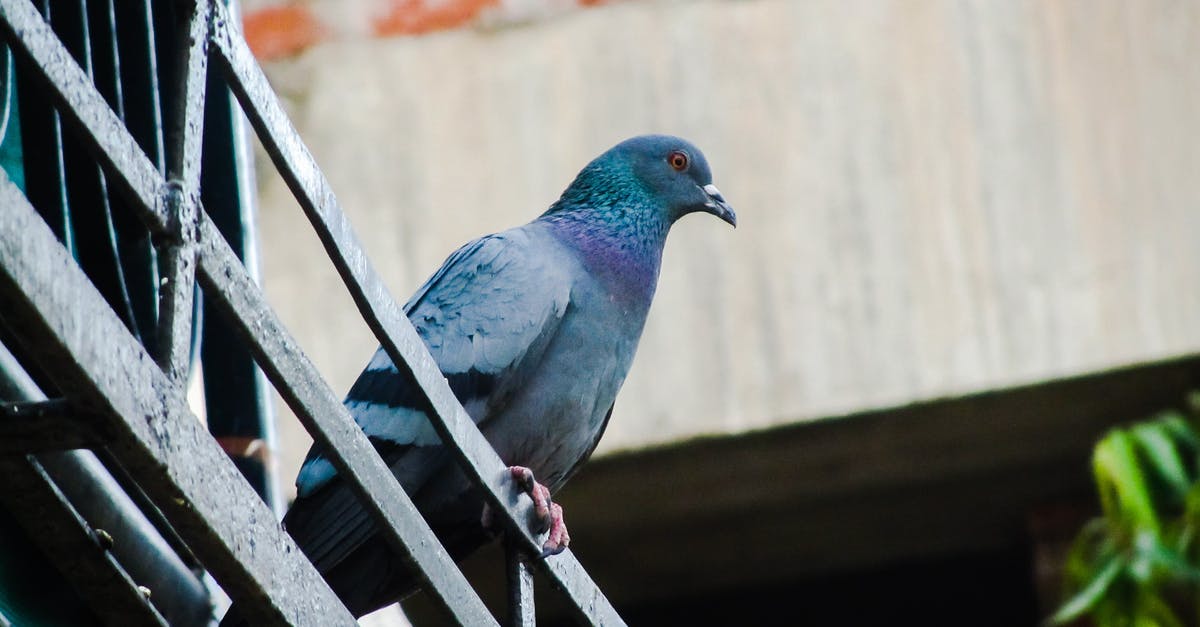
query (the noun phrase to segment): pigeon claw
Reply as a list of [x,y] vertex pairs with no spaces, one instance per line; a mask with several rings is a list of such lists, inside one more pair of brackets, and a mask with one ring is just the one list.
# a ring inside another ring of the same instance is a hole
[[552,501],[549,489],[535,480],[533,473],[528,467],[512,466],[508,470],[519,487],[530,496],[534,503],[538,526],[534,531],[539,534],[548,532],[548,537],[542,548],[541,558],[558,554],[567,548],[570,538],[565,522],[562,507]]
[[569,546],[570,538],[564,519],[562,507],[555,503],[550,504],[550,515],[551,521],[549,527],[549,533],[548,538],[543,545],[540,558],[544,558],[561,553]]

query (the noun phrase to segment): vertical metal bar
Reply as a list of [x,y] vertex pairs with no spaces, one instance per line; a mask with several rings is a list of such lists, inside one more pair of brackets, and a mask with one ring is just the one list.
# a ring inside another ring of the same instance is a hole
[[[131,324],[147,344],[152,353],[158,353],[157,340],[154,331],[157,327],[159,280],[156,253],[146,229],[117,196],[106,193],[104,206],[109,236],[109,252],[115,271],[121,299],[127,303]],[[87,0],[88,43],[94,83],[119,118],[128,126],[127,94],[121,77],[126,60],[133,66],[134,57],[123,58],[118,39],[114,0]],[[101,176],[101,182],[107,191],[107,178]]]
[[527,557],[518,544],[506,540],[505,544],[507,584],[508,588],[508,626],[513,627],[535,627],[536,623],[533,574],[527,563]]
[[163,119],[159,88],[160,82],[157,37],[169,37],[175,34],[167,29],[156,29],[150,0],[121,0],[114,5],[118,52],[121,61],[120,72],[125,113],[123,121],[144,152],[160,173],[166,174]]
[[159,292],[158,347],[157,362],[171,381],[181,388],[185,387],[191,358],[192,327],[194,308],[196,253],[196,201],[175,180],[168,185],[166,203],[172,217],[170,238],[165,244],[165,254],[162,259],[162,281]]
[[495,625],[496,621],[452,560],[349,413],[270,308],[255,284],[211,222],[202,218],[198,275],[204,289],[221,296],[213,299],[234,324],[283,398],[315,439],[331,452],[331,459],[340,474],[347,479],[364,507],[375,519],[386,542],[424,578],[431,598],[457,622],[464,625]]
[[[268,383],[244,344],[237,341],[237,333],[223,316],[207,316],[205,322],[202,350],[206,401],[208,405],[209,429],[235,461],[241,471],[269,504],[282,514],[282,503],[270,462],[277,445]],[[253,232],[254,215],[253,198],[238,181],[249,164],[248,156],[238,149],[242,130],[223,77],[210,71],[205,111],[206,127],[200,199],[209,217],[253,278],[258,280]],[[216,306],[209,298],[205,303],[207,309]]]
[[235,599],[246,602],[246,616],[257,624],[354,625],[353,618],[251,489],[189,411],[181,391],[167,380],[141,345],[128,332],[11,181],[0,175],[0,271],[0,297],[6,301],[5,321],[24,341],[38,344],[41,363],[67,395],[109,416],[116,436],[111,447],[217,579]]
[[[217,60],[230,78],[230,83],[264,146],[312,224],[370,329],[402,373],[418,384],[434,411],[430,419],[441,438],[454,452],[458,462],[493,507],[506,530],[525,543],[525,549],[531,553],[540,551],[540,542],[530,532],[526,521],[533,519],[533,503],[509,482],[503,463],[450,390],[449,385],[424,344],[371,265],[329,185],[291,123],[244,40],[220,3],[214,3],[212,36]],[[618,625],[623,623],[617,612],[569,550],[550,559],[538,560],[535,565],[552,583],[570,599],[579,619],[592,624]]]
[[[17,85],[18,107],[21,112],[22,149],[25,171],[25,192],[51,228],[72,254],[76,254],[71,225],[71,211],[66,192],[62,129],[60,115],[42,89],[38,88],[37,75],[41,70],[41,64],[27,62],[24,58],[15,55],[15,78]],[[48,22],[51,16],[50,0],[40,2],[40,17]]]
[[187,35],[178,39],[180,47],[177,53],[181,70],[173,114],[168,135],[169,146],[167,166],[171,182],[167,189],[167,209],[170,215],[169,235],[165,242],[166,253],[163,259],[163,279],[159,293],[159,347],[158,362],[170,379],[179,385],[184,385],[191,359],[193,306],[195,290],[196,233],[207,65],[207,32],[209,23],[208,6],[203,3],[193,3],[181,18],[180,30]]
[[12,54],[6,45],[0,43],[0,169],[4,169],[21,190],[25,190],[25,172],[24,159],[21,146],[21,134],[20,111],[17,105],[16,78]]
[[[72,211],[70,228],[80,264],[133,334],[153,349],[154,337],[145,337],[134,308],[120,255],[122,235],[109,198],[107,180],[101,168],[77,136],[69,134],[63,137],[63,155],[66,191]],[[84,0],[54,2],[51,23],[57,35],[82,69],[87,79],[104,97],[110,110],[117,97],[112,83],[96,85],[91,26],[88,3]],[[134,221],[129,228],[141,228]]]
[[208,36],[210,17],[208,4],[204,2],[181,2],[176,4],[176,10],[184,10],[177,18],[176,31],[185,35],[176,39],[178,49],[174,51],[177,61],[178,72],[172,100],[175,107],[168,113],[167,144],[167,177],[178,180],[185,189],[196,190],[200,184],[204,126],[204,111],[207,84]]

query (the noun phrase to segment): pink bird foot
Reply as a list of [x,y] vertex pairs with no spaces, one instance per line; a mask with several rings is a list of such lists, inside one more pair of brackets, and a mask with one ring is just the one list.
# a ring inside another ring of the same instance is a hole
[[530,469],[520,466],[510,466],[509,470],[513,479],[533,500],[537,517],[542,524],[538,532],[549,531],[548,539],[543,545],[542,558],[560,553],[569,546],[570,538],[564,519],[562,507],[552,501],[549,489],[535,480],[533,473]]
[[[531,470],[521,466],[510,466],[509,471],[519,487],[531,497],[535,506],[535,513],[540,524],[534,531],[540,533],[549,532],[547,541],[543,544],[541,558],[561,553],[569,545],[570,537],[566,526],[562,507],[552,501],[549,489],[535,480]],[[491,533],[497,531],[494,527],[494,513],[489,504],[485,503],[481,516],[481,525]]]

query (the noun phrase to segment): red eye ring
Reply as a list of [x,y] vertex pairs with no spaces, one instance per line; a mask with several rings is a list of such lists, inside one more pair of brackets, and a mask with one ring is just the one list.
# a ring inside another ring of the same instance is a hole
[[689,156],[685,152],[676,150],[670,153],[667,158],[669,164],[675,171],[682,172],[689,168],[690,162]]

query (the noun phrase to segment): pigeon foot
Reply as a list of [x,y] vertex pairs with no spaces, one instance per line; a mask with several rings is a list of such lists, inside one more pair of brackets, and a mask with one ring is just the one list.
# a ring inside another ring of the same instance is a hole
[[542,548],[542,558],[561,553],[569,545],[570,537],[566,526],[562,507],[552,501],[549,489],[535,480],[533,473],[529,468],[518,466],[510,466],[509,471],[513,479],[533,500],[536,514],[540,523],[540,528],[535,530],[539,533],[549,531],[548,538]]
[[[536,481],[531,470],[521,466],[510,466],[509,472],[520,488],[532,498],[539,525],[532,530],[537,534],[549,532],[548,537],[542,548],[541,558],[559,554],[566,549],[571,539],[566,526],[562,507],[552,501],[549,489]],[[496,532],[495,526],[494,513],[489,504],[485,503],[481,515],[481,524],[490,534]]]

